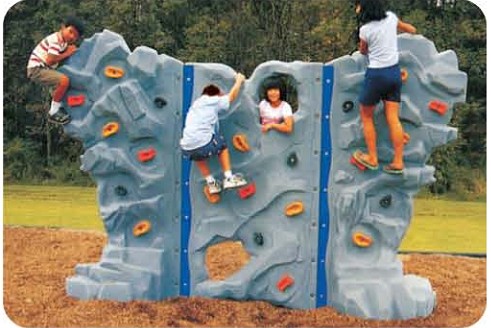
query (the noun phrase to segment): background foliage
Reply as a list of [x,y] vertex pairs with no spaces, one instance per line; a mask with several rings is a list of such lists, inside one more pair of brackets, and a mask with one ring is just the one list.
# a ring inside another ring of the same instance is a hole
[[[271,60],[291,61],[296,60],[326,62],[357,50],[353,33],[356,29],[353,1],[335,0],[65,0],[25,0],[13,6],[6,15],[4,24],[4,181],[88,185],[92,183],[89,177],[79,171],[79,156],[83,151],[80,143],[64,135],[59,127],[48,125],[45,117],[50,97],[47,91],[29,82],[25,76],[27,59],[34,46],[45,36],[59,29],[63,17],[68,14],[74,14],[86,21],[86,37],[107,28],[122,35],[131,49],[144,44],[184,62],[221,62],[249,76],[259,63]],[[465,0],[389,0],[389,7],[402,19],[414,24],[420,33],[433,41],[439,51],[453,49],[457,54],[461,70],[467,72],[469,78],[467,102],[457,107],[451,123],[459,129],[459,140],[436,151],[429,162],[437,168],[437,182],[428,188],[433,193],[451,192],[462,198],[473,198],[485,195],[486,139],[486,26],[484,15],[477,6]]]

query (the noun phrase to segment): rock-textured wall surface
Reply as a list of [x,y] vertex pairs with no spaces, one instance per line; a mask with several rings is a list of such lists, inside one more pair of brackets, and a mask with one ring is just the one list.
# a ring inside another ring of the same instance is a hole
[[[381,172],[362,172],[348,162],[351,152],[364,145],[356,101],[365,71],[365,59],[359,54],[340,58],[328,64],[296,62],[288,63],[273,61],[260,64],[246,82],[237,100],[221,118],[220,129],[230,147],[233,171],[243,173],[250,182],[247,186],[212,197],[205,193],[203,180],[194,166],[182,158],[179,145],[183,120],[192,101],[198,97],[205,85],[212,83],[227,91],[234,83],[235,70],[222,64],[184,63],[146,47],[130,51],[121,36],[106,30],[84,41],[77,53],[60,69],[71,78],[71,86],[63,105],[72,116],[72,122],[64,127],[67,133],[83,141],[82,169],[90,173],[97,183],[100,212],[109,239],[99,263],[76,265],[76,275],[66,280],[67,294],[82,299],[109,299],[123,301],[138,299],[158,300],[179,295],[196,295],[240,299],[256,299],[294,308],[312,308],[330,304],[343,312],[370,318],[405,318],[430,315],[435,304],[435,296],[427,279],[413,276],[403,276],[401,263],[396,258],[397,250],[411,218],[412,196],[423,185],[432,181],[433,168],[424,165],[433,148],[456,138],[456,130],[445,126],[451,118],[453,103],[465,100],[466,75],[458,70],[455,54],[450,51],[438,53],[431,42],[419,36],[400,36],[401,64],[408,74],[403,90],[401,118],[411,140],[405,149],[406,170],[403,176],[391,176]],[[294,131],[290,136],[274,131],[261,133],[258,108],[262,83],[268,78],[290,77],[298,94]],[[251,259],[241,270],[222,281],[211,281],[204,263],[208,247],[227,240],[240,241]],[[385,163],[392,155],[383,115],[377,114],[380,161]],[[215,177],[222,178],[217,159],[209,161]]]

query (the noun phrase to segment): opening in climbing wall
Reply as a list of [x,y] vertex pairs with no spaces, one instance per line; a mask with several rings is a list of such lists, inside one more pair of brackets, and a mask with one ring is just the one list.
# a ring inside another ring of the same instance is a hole
[[205,259],[205,263],[210,280],[224,280],[237,272],[249,262],[250,258],[250,254],[245,249],[241,241],[236,241],[228,240],[211,246],[206,250]]

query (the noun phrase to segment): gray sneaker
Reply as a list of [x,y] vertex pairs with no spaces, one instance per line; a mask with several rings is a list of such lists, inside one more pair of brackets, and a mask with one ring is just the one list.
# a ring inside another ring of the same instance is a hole
[[243,186],[247,184],[247,182],[243,176],[239,173],[232,175],[232,177],[224,179],[223,186],[224,189],[228,189],[237,188]]
[[220,193],[222,189],[220,183],[220,181],[216,180],[212,181],[214,182],[208,183],[207,181],[208,190],[210,194],[216,194]]
[[55,114],[51,115],[48,116],[48,120],[53,123],[57,124],[61,124],[63,125],[68,124],[71,120],[71,118],[69,114],[62,108],[60,108]]

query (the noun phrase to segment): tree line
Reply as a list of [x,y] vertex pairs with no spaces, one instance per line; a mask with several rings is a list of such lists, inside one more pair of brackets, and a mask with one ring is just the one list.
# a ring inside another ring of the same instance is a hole
[[[83,151],[81,143],[65,135],[60,127],[48,124],[45,117],[50,97],[48,91],[29,82],[26,77],[26,64],[31,51],[43,37],[59,29],[63,17],[70,14],[80,17],[86,24],[85,38],[106,28],[122,35],[131,49],[143,44],[185,62],[218,62],[223,63],[249,76],[257,65],[268,60],[325,62],[356,51],[356,34],[357,24],[354,9],[354,1],[334,0],[50,0],[25,0],[11,7],[4,20],[4,113],[4,183],[28,182],[90,185],[92,180],[79,170],[79,157]],[[452,48],[458,56],[460,69],[468,74],[467,102],[457,106],[451,124],[459,129],[458,141],[434,151],[429,163],[435,166],[437,182],[429,187],[434,193],[455,192],[463,196],[485,193],[486,143],[486,27],[484,15],[477,6],[466,0],[388,0],[389,8],[402,19],[416,26],[419,33],[433,41],[440,52]]]

